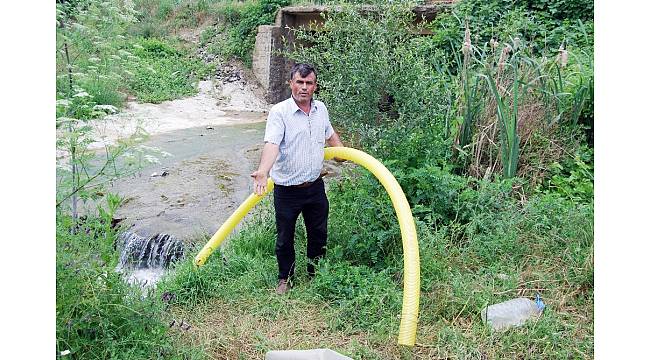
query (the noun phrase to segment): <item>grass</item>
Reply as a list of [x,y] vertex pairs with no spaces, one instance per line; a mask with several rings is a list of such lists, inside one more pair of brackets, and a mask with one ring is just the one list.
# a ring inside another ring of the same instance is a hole
[[[266,351],[274,349],[303,349],[327,347],[356,359],[483,358],[593,358],[593,205],[578,205],[557,196],[541,195],[530,199],[525,206],[514,205],[501,211],[487,212],[474,219],[482,225],[450,223],[434,231],[423,222],[419,222],[422,294],[416,347],[406,348],[397,345],[402,286],[399,276],[402,264],[391,262],[383,270],[349,263],[343,255],[332,255],[320,264],[318,275],[311,282],[305,275],[305,229],[299,226],[297,233],[297,276],[294,287],[285,298],[275,295],[276,265],[273,253],[274,225],[269,199],[251,214],[248,222],[220,253],[215,253],[204,267],[194,271],[189,261],[178,269],[176,277],[161,285],[161,290],[177,294],[177,301],[171,311],[172,317],[192,323],[190,331],[177,330],[180,345],[202,348],[208,358],[224,359],[241,358],[261,358]],[[502,333],[491,332],[481,321],[479,313],[484,306],[520,296],[533,298],[539,292],[548,306],[540,319]]]

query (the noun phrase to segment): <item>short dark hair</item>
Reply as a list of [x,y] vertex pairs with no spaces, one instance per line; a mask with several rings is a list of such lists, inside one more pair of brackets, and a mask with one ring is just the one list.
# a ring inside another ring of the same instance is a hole
[[309,76],[310,73],[314,73],[314,74],[317,79],[317,74],[315,69],[312,65],[305,63],[296,63],[292,68],[290,74],[290,80],[293,80],[294,74],[299,73],[301,77],[305,78],[305,77]]

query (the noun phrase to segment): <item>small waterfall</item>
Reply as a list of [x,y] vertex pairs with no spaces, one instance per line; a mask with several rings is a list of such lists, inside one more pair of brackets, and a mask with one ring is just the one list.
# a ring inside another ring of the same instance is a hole
[[182,242],[177,238],[171,235],[165,234],[157,234],[150,237],[144,237],[130,231],[126,231],[119,236],[118,240],[121,250],[120,261],[116,269],[120,273],[124,274],[126,281],[131,284],[138,284],[144,287],[153,286],[160,279],[164,272],[170,265],[184,256],[184,250]]

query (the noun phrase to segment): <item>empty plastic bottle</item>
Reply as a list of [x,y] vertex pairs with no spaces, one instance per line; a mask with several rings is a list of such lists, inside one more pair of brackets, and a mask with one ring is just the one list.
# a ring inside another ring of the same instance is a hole
[[538,293],[535,301],[525,298],[518,298],[486,307],[481,312],[481,318],[495,330],[504,330],[512,326],[520,326],[528,319],[535,316],[539,316],[545,307]]

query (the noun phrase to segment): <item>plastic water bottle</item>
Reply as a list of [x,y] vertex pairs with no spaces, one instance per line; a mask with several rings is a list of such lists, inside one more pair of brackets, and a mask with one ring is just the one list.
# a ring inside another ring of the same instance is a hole
[[525,298],[517,298],[504,302],[489,306],[481,311],[481,318],[495,330],[504,330],[512,326],[519,326],[526,322],[527,319],[541,314],[545,306],[538,293],[535,301]]

